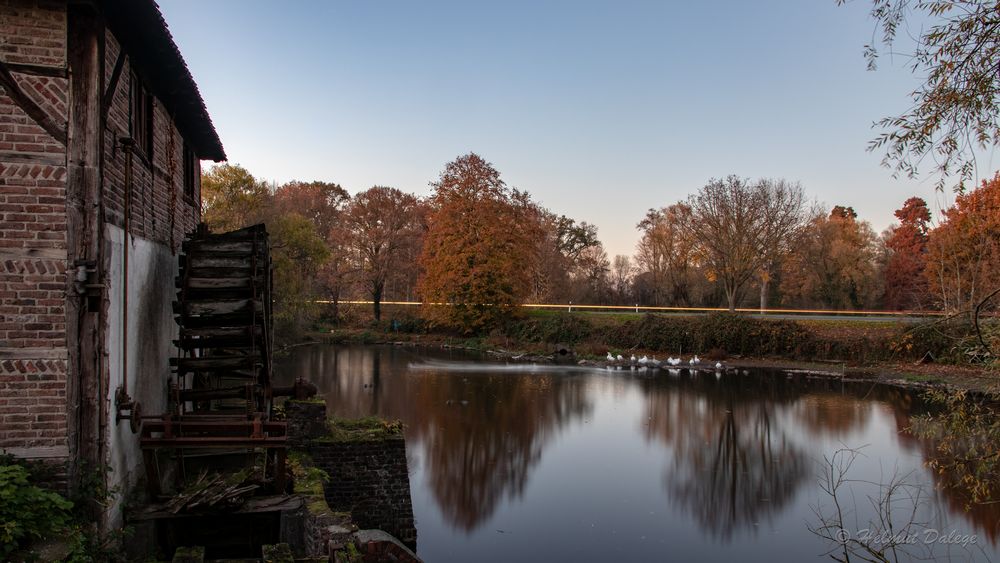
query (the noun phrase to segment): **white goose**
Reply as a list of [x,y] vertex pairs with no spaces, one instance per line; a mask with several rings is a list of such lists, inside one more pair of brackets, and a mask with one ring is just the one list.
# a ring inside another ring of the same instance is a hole
[[611,362],[615,361],[615,357],[609,351],[607,354],[607,358],[606,356],[607,361]]

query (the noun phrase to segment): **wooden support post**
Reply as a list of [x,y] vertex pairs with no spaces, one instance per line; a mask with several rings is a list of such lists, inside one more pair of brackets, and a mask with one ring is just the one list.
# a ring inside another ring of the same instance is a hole
[[[70,104],[67,136],[67,181],[66,185],[68,246],[68,268],[89,270],[90,282],[99,283],[102,279],[102,249],[100,169],[102,128],[100,119],[102,62],[101,41],[103,25],[93,5],[72,3],[68,7],[68,64],[70,68]],[[69,342],[70,355],[69,376],[74,379],[76,403],[68,406],[77,431],[71,448],[75,450],[77,465],[85,464],[92,472],[103,464],[102,408],[103,398],[101,381],[103,327],[100,301],[77,292],[74,283],[68,282],[67,325],[74,327],[68,332],[76,338]]]
[[156,499],[161,493],[160,475],[156,461],[156,454],[155,450],[149,449],[143,449],[144,466],[146,474],[147,484],[147,492],[152,499]]
[[284,447],[276,449],[275,482],[276,494],[281,494],[285,493],[286,483],[286,467],[287,451]]

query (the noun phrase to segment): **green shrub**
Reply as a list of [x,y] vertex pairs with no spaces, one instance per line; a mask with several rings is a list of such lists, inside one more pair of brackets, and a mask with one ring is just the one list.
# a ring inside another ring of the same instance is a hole
[[30,484],[28,470],[19,465],[0,465],[0,560],[5,558],[20,547],[24,542],[64,531],[71,523],[71,511],[73,504],[58,494]]
[[668,354],[690,352],[695,345],[694,332],[697,328],[698,318],[665,316],[654,314],[646,314],[640,318],[625,321],[619,324],[608,326],[604,331],[603,339],[609,346],[626,350],[635,348],[661,351]]
[[595,331],[592,323],[587,319],[579,315],[561,312],[553,315],[516,320],[510,323],[505,331],[506,335],[513,339],[524,342],[541,343],[556,343],[575,344],[589,337]]
[[697,330],[698,338],[695,349],[702,350],[720,349],[729,354],[760,356],[774,356],[797,357],[811,354],[814,347],[813,334],[795,321],[762,319],[727,313],[715,313],[703,317]]
[[706,353],[714,351],[730,355],[800,357],[812,355],[816,349],[816,339],[808,329],[792,321],[762,319],[726,313],[716,313],[700,317],[680,317],[648,314],[639,319],[627,321],[605,328],[603,339],[609,346],[624,349],[637,349],[654,350],[670,354]]

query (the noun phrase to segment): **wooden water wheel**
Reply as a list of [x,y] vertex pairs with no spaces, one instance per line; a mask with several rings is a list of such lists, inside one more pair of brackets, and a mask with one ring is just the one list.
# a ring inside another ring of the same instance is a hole
[[178,355],[170,361],[175,373],[170,383],[169,408],[161,416],[143,417],[140,440],[143,451],[150,494],[157,496],[161,490],[161,449],[172,452],[167,462],[176,464],[178,485],[192,469],[232,469],[235,458],[245,465],[261,469],[261,479],[280,492],[285,484],[286,424],[272,419],[272,272],[267,233],[263,224],[225,233],[211,234],[203,224],[184,241],[176,285],[178,290],[173,312],[179,326]]
[[184,242],[177,285],[178,291],[175,312],[180,332],[177,344],[182,355],[172,361],[177,377],[177,389],[173,407],[178,414],[193,413],[234,414],[241,411],[248,416],[270,413],[272,370],[271,265],[267,232],[262,224],[239,230],[220,234],[210,234],[202,227]]

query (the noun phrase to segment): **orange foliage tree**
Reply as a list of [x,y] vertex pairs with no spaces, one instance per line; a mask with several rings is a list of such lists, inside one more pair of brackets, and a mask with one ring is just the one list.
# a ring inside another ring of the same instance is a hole
[[664,305],[687,306],[691,305],[690,290],[695,277],[697,242],[693,236],[691,226],[693,219],[692,207],[683,201],[658,210],[650,209],[636,228],[643,234],[637,246],[636,261],[637,265],[649,274],[652,286],[654,305]]
[[885,289],[885,308],[897,310],[924,308],[927,300],[927,282],[924,272],[926,265],[929,226],[931,215],[926,203],[921,197],[911,197],[894,213],[900,223],[889,228],[885,236],[885,245],[888,255],[883,273]]
[[855,212],[851,207],[835,206],[829,215],[818,215],[812,218],[800,232],[791,246],[792,250],[783,261],[781,287],[784,299],[791,304],[837,308],[856,308],[873,306],[879,294],[875,265],[877,239],[868,222],[858,220]]
[[338,184],[319,181],[305,182],[294,180],[278,187],[275,191],[273,204],[275,213],[297,213],[312,222],[321,236],[327,239],[331,229],[335,227],[340,219],[343,210],[350,197],[346,190]]
[[416,197],[391,187],[376,186],[358,194],[351,200],[345,215],[345,227],[348,234],[348,244],[354,258],[356,271],[360,280],[373,302],[373,314],[376,321],[381,320],[381,303],[386,283],[394,268],[398,267],[409,246],[419,243],[420,226],[418,212],[418,202]]
[[467,333],[483,331],[496,326],[509,318],[530,292],[532,273],[536,267],[537,243],[542,235],[536,208],[527,194],[507,187],[497,170],[480,156],[470,153],[448,163],[433,187],[424,246],[420,261],[423,271],[419,286],[426,316],[433,321],[456,326]]
[[931,231],[929,237],[926,276],[931,291],[943,309],[950,312],[971,311],[985,295],[1000,286],[1000,172],[993,179],[986,181],[977,189],[957,196],[955,204],[944,212],[942,223]]

